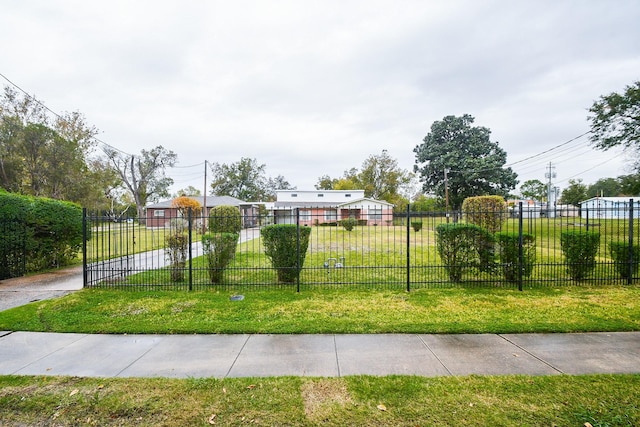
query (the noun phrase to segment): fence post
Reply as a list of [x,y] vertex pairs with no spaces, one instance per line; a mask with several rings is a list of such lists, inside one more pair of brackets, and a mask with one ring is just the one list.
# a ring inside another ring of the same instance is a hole
[[300,293],[300,276],[301,272],[300,265],[300,208],[296,208],[296,252],[296,266],[297,276],[296,274],[297,280],[297,292]]
[[633,243],[634,241],[634,200],[633,197],[630,201],[629,214],[629,222],[628,259],[628,271],[627,284],[630,285],[633,283],[633,277],[634,267],[633,263],[635,258],[633,253],[634,247]]
[[188,271],[189,279],[189,291],[192,291],[193,287],[192,271],[193,267],[192,244],[192,209],[190,206],[188,209],[188,247],[189,267]]
[[523,203],[521,200],[519,203],[519,222],[518,220],[519,228],[519,238],[518,243],[519,241],[518,268],[518,287],[519,291],[523,291],[523,271],[524,261],[523,256],[524,258],[523,249]]
[[87,207],[82,208],[83,221],[83,230],[82,228],[83,238],[82,254],[83,262],[83,287],[87,286],[88,273],[87,272],[87,242],[88,238],[87,227]]
[[410,215],[410,203],[407,203],[406,220],[406,235],[407,239],[406,248],[406,263],[407,271],[406,288],[407,292],[410,292],[410,230],[411,226],[410,221],[411,220]]

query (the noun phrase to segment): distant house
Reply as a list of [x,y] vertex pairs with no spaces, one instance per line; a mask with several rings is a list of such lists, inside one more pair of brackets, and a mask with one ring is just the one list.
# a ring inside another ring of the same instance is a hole
[[624,219],[629,218],[632,205],[629,201],[633,200],[633,218],[640,218],[640,197],[634,199],[630,197],[594,197],[580,203],[582,218],[587,215],[591,218],[612,219]]
[[393,215],[393,205],[387,202],[364,197],[364,190],[277,190],[276,199],[272,206],[274,223],[279,224],[296,223],[296,210],[299,211],[299,220],[301,225],[316,225],[324,223],[336,223],[342,219],[353,218],[367,225],[392,225]]
[[[239,207],[243,220],[243,228],[254,227],[257,214],[257,208],[255,205],[230,196],[206,196],[207,214],[212,207],[227,205]],[[147,227],[163,227],[167,226],[171,220],[180,217],[179,213],[177,209],[172,207],[173,199],[149,205],[146,208],[146,221]],[[202,207],[204,203],[204,196],[187,196],[198,201]],[[198,212],[193,215],[199,219],[203,216],[203,212]]]

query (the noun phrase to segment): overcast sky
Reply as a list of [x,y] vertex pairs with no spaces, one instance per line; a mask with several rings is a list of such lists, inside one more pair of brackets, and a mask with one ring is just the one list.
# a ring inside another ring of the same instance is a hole
[[335,178],[385,149],[406,169],[412,170],[415,160],[414,148],[422,142],[432,123],[448,115],[472,114],[477,125],[489,128],[523,182],[531,178],[543,181],[550,162],[555,168],[555,184],[564,189],[570,179],[582,178],[587,185],[602,177],[616,177],[627,172],[624,153],[618,150],[594,151],[585,137],[526,161],[588,131],[587,110],[598,97],[619,90],[640,79],[640,2],[636,0],[564,0],[331,1],[177,1],[1,0],[0,25],[0,73],[57,112],[81,111],[88,123],[100,129],[100,140],[131,154],[160,145],[177,153],[180,167],[169,171],[175,182],[173,191],[190,185],[203,188],[203,161],[233,163],[246,156],[266,165],[267,176],[282,175],[300,190],[311,189],[324,174]]

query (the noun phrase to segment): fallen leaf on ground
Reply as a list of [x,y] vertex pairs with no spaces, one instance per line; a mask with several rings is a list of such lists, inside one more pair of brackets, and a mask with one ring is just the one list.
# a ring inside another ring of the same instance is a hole
[[208,423],[212,425],[216,423],[215,422],[216,414],[212,414],[208,419]]
[[69,395],[70,396],[72,396],[78,393],[80,391],[77,389],[75,389],[71,391]]
[[381,411],[387,411],[387,409],[385,405],[383,404],[379,404],[378,406],[377,404],[377,409],[379,409]]

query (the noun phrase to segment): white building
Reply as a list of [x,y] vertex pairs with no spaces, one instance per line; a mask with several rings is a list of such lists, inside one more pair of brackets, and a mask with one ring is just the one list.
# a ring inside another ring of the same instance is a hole
[[324,223],[336,223],[342,219],[353,218],[366,225],[392,225],[393,217],[393,205],[387,202],[364,197],[364,190],[277,190],[276,195],[277,199],[273,206],[274,222],[277,224],[296,223],[296,209],[298,209],[300,224],[305,225],[316,225]]
[[630,215],[631,199],[633,202],[633,218],[640,218],[640,197],[634,199],[630,197],[594,197],[580,203],[582,217],[596,218],[607,219],[628,219]]

